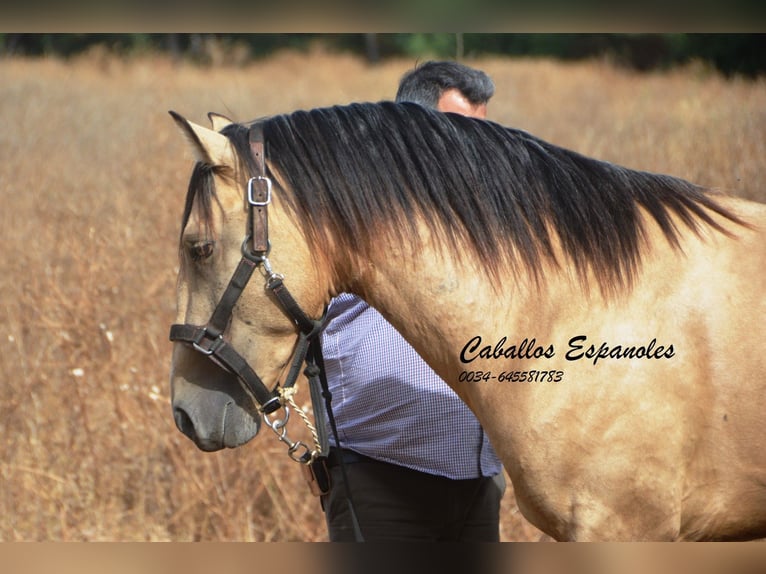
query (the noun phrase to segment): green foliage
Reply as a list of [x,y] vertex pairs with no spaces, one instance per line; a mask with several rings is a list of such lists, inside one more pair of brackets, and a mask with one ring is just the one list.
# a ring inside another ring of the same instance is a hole
[[371,61],[393,56],[404,56],[419,59],[433,58],[458,59],[464,56],[497,55],[540,57],[550,57],[570,60],[597,57],[609,57],[617,64],[643,71],[666,68],[696,60],[706,61],[725,75],[759,76],[766,72],[766,34],[701,34],[588,34],[566,33],[553,34],[521,33],[506,34],[482,33],[453,34],[449,33],[325,34],[294,33],[246,34],[14,34],[0,34],[0,55],[54,55],[69,58],[98,43],[119,54],[147,53],[152,51],[169,52],[176,58],[185,57],[203,64],[208,62],[205,53],[207,43],[216,42],[224,46],[240,45],[246,48],[250,58],[263,58],[278,49],[306,50],[313,42],[322,42],[328,49],[353,52],[365,56]]

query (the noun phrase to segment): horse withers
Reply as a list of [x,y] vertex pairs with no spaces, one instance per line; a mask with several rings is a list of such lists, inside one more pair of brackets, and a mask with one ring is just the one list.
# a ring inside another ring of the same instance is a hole
[[[750,539],[766,535],[766,206],[716,193],[672,176],[648,173],[589,158],[496,123],[423,109],[417,105],[382,102],[300,111],[239,125],[213,115],[215,129],[204,128],[172,114],[198,158],[189,185],[180,241],[181,267],[178,284],[178,324],[189,326],[199,340],[175,340],[171,373],[174,416],[180,429],[205,450],[240,446],[257,434],[261,411],[268,411],[294,366],[293,353],[304,329],[269,286],[276,275],[301,313],[317,322],[330,298],[341,292],[357,293],[382,313],[474,411],[508,470],[521,513],[534,525],[558,540]],[[246,283],[231,298],[231,286],[244,259],[253,259]],[[224,298],[229,312],[223,327],[205,330]],[[266,220],[268,248],[253,255],[253,234],[263,236]],[[268,203],[253,195],[268,180]],[[218,358],[218,348],[232,352],[237,361]]]

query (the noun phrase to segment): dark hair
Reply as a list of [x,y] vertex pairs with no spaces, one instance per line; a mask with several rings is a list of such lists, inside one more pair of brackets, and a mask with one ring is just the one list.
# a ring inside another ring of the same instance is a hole
[[[539,281],[544,258],[560,266],[553,244],[557,240],[585,283],[591,270],[605,294],[632,284],[647,246],[646,220],[654,219],[672,246],[680,246],[681,224],[699,233],[702,223],[723,231],[711,212],[739,222],[738,218],[719,205],[707,190],[676,177],[638,171],[590,158],[546,142],[520,130],[507,128],[490,121],[479,121],[457,114],[444,114],[414,103],[383,102],[323,108],[272,117],[263,121],[268,173],[285,193],[280,196],[298,218],[307,235],[319,245],[318,253],[327,252],[331,237],[360,259],[368,258],[381,244],[381,232],[399,243],[417,241],[420,222],[425,221],[435,235],[445,238],[454,252],[479,260],[501,287],[503,271],[521,262]],[[233,123],[221,132],[232,140],[241,160],[251,162],[247,126]],[[212,179],[212,169],[199,174]]]
[[427,61],[409,71],[402,76],[396,96],[396,102],[409,101],[435,109],[442,94],[448,89],[457,89],[472,105],[486,104],[494,93],[494,84],[490,77],[483,71],[452,61]]

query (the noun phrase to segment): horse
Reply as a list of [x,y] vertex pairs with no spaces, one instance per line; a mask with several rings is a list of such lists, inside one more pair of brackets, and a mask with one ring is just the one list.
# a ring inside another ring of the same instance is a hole
[[[177,427],[205,451],[237,447],[255,436],[263,419],[285,402],[278,391],[295,372],[331,298],[342,292],[356,293],[378,310],[476,414],[508,472],[520,511],[530,523],[559,541],[748,540],[766,535],[766,206],[664,174],[637,170],[587,156],[495,122],[433,111],[414,104],[381,101],[302,110],[241,123],[210,113],[211,129],[169,112],[196,156],[181,223],[177,318],[171,364],[172,408]],[[247,282],[256,269],[264,277],[264,289]]]

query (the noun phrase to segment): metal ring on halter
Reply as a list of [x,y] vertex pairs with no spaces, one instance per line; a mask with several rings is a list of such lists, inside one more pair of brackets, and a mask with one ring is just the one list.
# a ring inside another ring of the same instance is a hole
[[290,414],[290,410],[287,406],[283,406],[285,414],[283,419],[276,419],[272,422],[268,417],[266,413],[263,414],[263,419],[267,426],[276,432],[277,431],[284,428],[289,420]]
[[259,410],[264,416],[272,413],[279,409],[282,405],[281,397],[275,396],[259,407]]
[[269,239],[268,243],[268,247],[265,253],[259,254],[255,253],[249,248],[249,244],[252,238],[253,237],[249,234],[245,236],[245,237],[241,246],[241,252],[244,257],[249,260],[257,264],[261,264],[267,259],[271,249],[271,243]]

